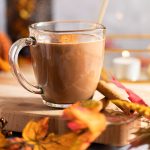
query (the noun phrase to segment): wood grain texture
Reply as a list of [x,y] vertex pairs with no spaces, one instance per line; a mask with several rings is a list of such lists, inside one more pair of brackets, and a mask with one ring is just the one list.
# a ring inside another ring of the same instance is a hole
[[[8,123],[5,129],[14,131],[21,132],[22,130],[29,120],[34,119],[40,119],[41,117],[50,116],[50,131],[60,134],[64,133],[64,132],[68,131],[65,120],[61,118],[62,112],[62,110],[53,109],[43,104],[42,99],[39,95],[36,95],[29,92],[24,89],[17,83],[15,78],[12,75],[8,74],[0,74],[0,117],[4,117],[8,122]],[[97,139],[96,142],[101,143],[110,144],[120,146],[125,145],[128,143],[128,139],[131,138],[130,129],[138,122],[131,122],[133,123],[126,125],[128,126],[125,130],[125,127],[121,126],[111,126],[109,125],[107,129],[102,136],[102,137]],[[130,84],[125,85],[132,89],[146,100],[146,102],[150,104],[149,98],[150,96],[150,92],[148,92],[150,88],[149,84],[144,85]],[[100,96],[99,98],[102,96],[95,94],[94,99],[98,96]]]
[[[50,116],[50,124],[53,124],[50,128],[51,131],[55,131],[57,133],[62,133],[65,125],[64,121],[60,121],[62,120],[60,116],[61,116],[62,112],[61,110],[53,110],[49,107],[43,104],[42,99],[40,95],[36,95],[27,91],[19,85],[19,84],[14,77],[10,74],[1,73],[0,76],[0,117],[4,117],[8,122],[8,123],[5,129],[14,131],[21,132],[22,130],[29,120],[34,119],[40,119],[41,117]],[[32,77],[27,77],[30,78],[32,81]]]

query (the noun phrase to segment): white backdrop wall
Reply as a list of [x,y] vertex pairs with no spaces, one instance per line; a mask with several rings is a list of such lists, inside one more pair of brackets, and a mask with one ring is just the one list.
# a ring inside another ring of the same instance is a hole
[[[124,32],[133,33],[150,33],[150,0],[109,0],[109,4],[104,18],[103,23],[108,29],[110,34],[111,33],[126,33]],[[97,21],[101,2],[101,0],[54,0],[53,3],[53,14],[54,19],[58,20],[63,19],[79,19],[92,20]]]
[[[150,0],[109,0],[108,9],[107,7],[106,13],[103,20],[103,24],[106,26],[107,30],[107,34],[113,33],[114,34],[150,34]],[[98,20],[99,11],[102,0],[53,0],[53,19],[56,20],[72,19],[79,20],[83,20],[81,19],[96,21]],[[140,49],[150,47],[150,40],[142,40],[144,41],[138,40],[126,40],[123,41],[118,41],[114,44],[119,45],[120,48],[128,49],[126,48]]]
[[[112,33],[116,34],[125,33],[132,33],[136,34],[137,33],[142,34],[146,33],[150,34],[150,0],[109,0],[109,4],[105,15],[103,20],[103,24],[107,27],[107,34]],[[50,0],[52,1],[52,5],[50,7],[50,12],[52,12],[53,18],[51,19],[56,20],[88,20],[97,21],[98,19],[99,11],[102,0]],[[0,0],[0,31],[6,31],[6,24],[7,18],[5,12],[6,8],[5,6],[6,0]],[[134,47],[135,45],[139,48],[146,47],[150,42],[148,41],[138,42],[136,41],[131,43],[129,42],[122,44],[120,41],[121,45],[126,45],[128,44],[130,48]],[[37,2],[40,1],[45,1],[43,0],[37,0]]]

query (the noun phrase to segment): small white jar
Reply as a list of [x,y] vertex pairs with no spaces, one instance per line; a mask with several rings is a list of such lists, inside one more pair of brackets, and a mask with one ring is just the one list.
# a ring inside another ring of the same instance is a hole
[[118,57],[113,59],[113,70],[114,76],[118,79],[130,80],[135,81],[139,79],[141,70],[141,63],[139,59],[138,58],[130,57],[129,52],[127,51],[123,51],[122,56],[123,57]]

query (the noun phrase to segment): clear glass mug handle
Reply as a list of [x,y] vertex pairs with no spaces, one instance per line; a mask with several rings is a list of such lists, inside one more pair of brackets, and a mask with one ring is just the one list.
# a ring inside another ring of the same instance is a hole
[[22,49],[24,47],[32,45],[36,45],[36,41],[34,37],[30,37],[28,38],[24,38],[20,39],[13,44],[10,49],[9,54],[9,60],[11,67],[13,71],[13,72],[17,78],[17,79],[22,86],[27,90],[30,92],[37,94],[41,94],[43,93],[42,89],[38,86],[33,85],[26,80],[20,70],[18,63],[18,57],[19,53]]

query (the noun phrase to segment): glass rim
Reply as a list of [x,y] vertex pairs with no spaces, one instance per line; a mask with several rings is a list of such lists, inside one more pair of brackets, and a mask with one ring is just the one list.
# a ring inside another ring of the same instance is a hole
[[[98,30],[102,30],[102,31],[106,30],[106,27],[103,25],[99,23],[91,21],[77,20],[63,20],[61,21],[46,21],[34,23],[30,25],[29,26],[30,29],[36,30],[41,32],[50,33],[50,32],[55,33],[62,33],[77,32],[84,32]],[[41,26],[48,24],[46,25],[51,24],[55,24],[57,23],[82,23],[89,24],[93,26],[92,28],[81,29],[73,30],[53,30],[41,29],[36,28],[39,26],[43,27]]]

